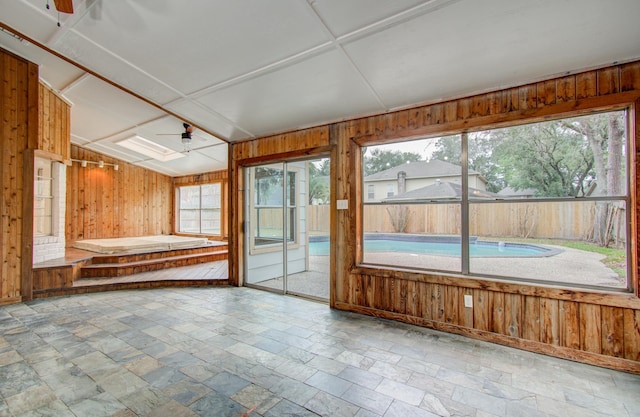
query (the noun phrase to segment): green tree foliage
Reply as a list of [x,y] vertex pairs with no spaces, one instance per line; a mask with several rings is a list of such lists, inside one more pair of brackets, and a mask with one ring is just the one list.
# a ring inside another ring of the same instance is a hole
[[324,159],[318,168],[315,163],[311,162],[308,163],[309,181],[309,185],[308,204],[327,204],[329,200],[329,193],[328,172],[325,176],[323,172],[324,167],[328,170],[329,163],[329,159]]
[[363,159],[363,168],[365,177],[390,168],[404,164],[408,162],[413,162],[421,160],[421,157],[419,153],[377,149],[373,149],[369,155],[365,155]]
[[584,195],[588,182],[595,177],[593,153],[588,143],[582,135],[568,129],[559,122],[547,122],[492,131],[491,135],[497,141],[494,147],[494,158],[503,174],[506,184],[517,190],[531,188],[536,190],[536,197],[563,197]]
[[[493,149],[496,139],[484,132],[476,132],[469,135],[468,145],[469,165],[469,169],[480,173],[487,181],[487,190],[493,192],[497,192],[507,186],[504,178],[504,174],[497,163],[493,158]],[[461,135],[453,135],[440,138],[437,143],[436,148],[431,157],[432,159],[436,159],[457,165],[461,164]]]
[[[488,180],[487,189],[496,192],[508,186],[516,190],[533,189],[537,197],[577,197],[589,195],[612,196],[625,194],[625,125],[623,112],[610,112],[501,129],[469,133],[468,142],[469,168],[479,172]],[[593,228],[590,239],[602,246],[609,245],[613,228],[613,212],[619,209],[618,203],[603,201],[597,203]],[[461,163],[461,135],[440,138],[431,157],[457,164]]]

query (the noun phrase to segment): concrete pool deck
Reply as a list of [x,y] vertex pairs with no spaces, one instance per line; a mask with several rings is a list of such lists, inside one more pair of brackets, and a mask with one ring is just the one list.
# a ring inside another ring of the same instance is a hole
[[[605,255],[563,247],[544,245],[562,250],[559,254],[548,257],[520,258],[515,257],[503,258],[472,258],[470,267],[472,275],[481,275],[511,277],[519,277],[538,281],[552,285],[562,281],[559,285],[581,284],[601,287],[605,290],[615,288],[624,288],[625,283],[616,273],[601,262]],[[365,262],[372,264],[391,265],[407,268],[438,270],[453,273],[460,270],[460,257],[440,256],[394,252],[375,252],[365,258]],[[288,277],[287,288],[289,292],[328,300],[329,294],[329,256],[309,256],[309,271],[293,274]],[[258,286],[282,290],[282,278],[260,282]]]
[[[614,271],[604,265],[601,261],[605,256],[597,253],[583,251],[570,248],[545,245],[560,250],[559,254],[547,257],[522,258],[516,257],[501,258],[497,257],[471,258],[470,265],[471,274],[511,277],[516,277],[553,282],[561,281],[570,284],[592,285],[606,287],[624,288],[624,282]],[[365,257],[365,262],[369,263],[384,264],[424,269],[431,269],[456,272],[460,270],[460,257],[426,255],[397,252],[377,252]]]

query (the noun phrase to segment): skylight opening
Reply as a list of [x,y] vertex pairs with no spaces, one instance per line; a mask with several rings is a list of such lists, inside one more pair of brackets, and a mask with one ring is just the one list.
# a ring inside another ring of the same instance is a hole
[[120,146],[157,160],[164,162],[184,157],[185,155],[137,135],[114,143]]

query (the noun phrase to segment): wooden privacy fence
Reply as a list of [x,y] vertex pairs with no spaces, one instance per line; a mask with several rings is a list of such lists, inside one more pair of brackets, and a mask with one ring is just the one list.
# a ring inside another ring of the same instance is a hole
[[[596,202],[592,201],[536,202],[491,203],[471,204],[469,213],[470,225],[470,234],[475,236],[496,237],[546,238],[555,239],[582,240],[592,235]],[[399,232],[393,225],[406,223],[405,233],[454,234],[461,234],[460,204],[408,204],[406,205],[364,205],[363,228],[365,233],[392,233]],[[310,232],[315,234],[328,233],[329,221],[329,205],[313,205],[308,207],[307,225]],[[624,209],[618,209],[616,213],[613,229],[616,241],[626,242]],[[398,219],[406,215],[406,222]]]

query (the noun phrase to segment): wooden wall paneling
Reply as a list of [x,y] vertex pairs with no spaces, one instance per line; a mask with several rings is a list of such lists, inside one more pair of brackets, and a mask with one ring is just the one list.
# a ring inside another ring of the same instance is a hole
[[395,281],[395,300],[394,304],[396,312],[402,314],[406,314],[407,310],[408,288],[407,281],[400,279]]
[[537,83],[537,106],[546,106],[556,104],[557,100],[556,95],[556,80],[551,80],[547,81],[544,81]]
[[635,361],[640,361],[640,310],[624,309],[624,358]]
[[31,269],[33,244],[33,208],[34,152],[38,143],[39,123],[38,67],[35,65],[0,49],[0,143],[2,150],[0,157],[0,183],[2,187],[0,191],[0,205],[2,209],[0,216],[0,304],[27,301],[32,298],[32,273]]
[[620,71],[620,91],[623,92],[629,91],[640,90],[640,61],[627,64],[621,66]]
[[83,168],[79,163],[74,163],[67,171],[67,185],[66,238],[69,243],[80,239],[122,237],[169,233],[172,229],[171,222],[173,207],[162,202],[170,197],[173,190],[172,181],[170,177],[105,156],[93,151],[79,148],[75,144],[72,148],[72,158],[97,162],[103,160],[109,164],[119,164],[119,170],[115,171],[110,165],[100,169],[97,165],[90,164]]
[[10,196],[7,191],[10,183],[10,166],[11,160],[9,152],[5,151],[12,145],[12,131],[10,121],[12,109],[17,104],[11,91],[12,85],[11,71],[12,57],[4,53],[0,53],[0,70],[2,77],[2,84],[0,84],[0,95],[2,99],[0,110],[1,111],[2,131],[1,137],[3,150],[0,154],[0,179],[2,186],[2,193],[0,196],[0,203],[3,210],[0,220],[0,248],[2,251],[2,262],[0,265],[0,298],[2,301],[16,298],[19,292],[17,280],[10,275],[10,270],[8,262],[8,251],[11,246],[11,240],[10,219],[7,207],[11,204]]
[[537,84],[531,84],[520,87],[518,91],[518,97],[519,105],[518,103],[519,110],[523,110],[532,109],[537,107]]
[[366,275],[359,275],[352,283],[350,290],[349,299],[354,303],[360,305],[364,305],[365,301],[364,288],[364,282],[367,277]]
[[408,132],[409,128],[409,120],[410,110],[404,110],[397,113],[396,130],[396,134],[400,136],[404,135]]
[[445,322],[445,305],[444,294],[445,290],[444,285],[436,284],[433,286],[432,299],[432,319],[439,322]]
[[490,326],[489,331],[499,334],[507,334],[505,328],[505,313],[504,304],[505,294],[503,293],[491,291],[489,294],[489,314],[490,312],[489,324]]
[[414,317],[421,317],[421,303],[420,292],[422,283],[412,280],[406,281],[407,285],[407,291],[406,314]]
[[20,205],[16,199],[17,183],[18,145],[18,141],[25,138],[18,137],[19,133],[11,128],[19,124],[17,109],[19,105],[17,87],[20,69],[17,60],[12,59],[7,62],[6,68],[7,72],[4,76],[6,87],[5,94],[8,99],[3,118],[6,126],[3,147],[4,156],[2,181],[3,189],[3,223],[4,227],[3,234],[3,277],[8,283],[7,298],[14,298],[20,295],[20,280],[18,256],[18,247],[16,239],[18,235],[18,212]]
[[507,89],[502,91],[502,111],[499,113],[508,113],[520,110],[519,103],[519,88],[513,88]]
[[477,95],[472,98],[471,117],[480,117],[485,116],[489,113],[490,101],[491,97],[487,94],[482,95]]
[[38,82],[38,95],[40,115],[36,148],[61,157],[65,161],[70,159],[70,104],[47,86]]
[[519,338],[523,338],[523,329],[522,331],[523,323],[523,296],[519,294],[505,294],[505,322],[506,334],[512,337]]
[[540,341],[540,298],[533,296],[524,296],[524,309],[522,331],[522,338],[534,341]]
[[418,316],[428,320],[434,320],[433,312],[434,310],[432,306],[434,301],[433,294],[433,285],[429,283],[420,282],[420,310],[421,314]]
[[558,103],[570,101],[575,101],[576,85],[576,79],[575,75],[569,75],[561,78],[556,81],[556,100]]
[[601,69],[597,71],[597,81],[598,95],[614,94],[620,92],[620,86],[619,67],[615,66],[617,67],[612,67]]
[[491,92],[486,95],[487,107],[487,115],[494,115],[499,114],[502,110],[502,93],[496,92]]
[[597,75],[595,71],[591,71],[589,72],[581,73],[576,75],[576,99],[581,99],[593,97],[597,96]]
[[430,106],[429,106],[422,109],[422,115],[423,117],[422,122],[419,127],[431,125],[437,125],[443,123],[444,119],[444,104],[435,104]]
[[443,110],[443,123],[453,122],[457,120],[462,120],[466,119],[470,116],[471,112],[471,101],[472,100],[468,99],[460,102],[454,101],[444,102],[442,106]]
[[555,345],[559,345],[560,341],[560,327],[559,300],[544,298],[540,298],[540,319],[541,323],[540,334],[540,341],[547,344]]
[[616,307],[602,306],[601,308],[602,320],[601,328],[602,340],[602,349],[601,353],[609,356],[620,357],[624,356],[624,310]]
[[459,317],[461,320],[460,324],[467,328],[474,328],[475,324],[475,316],[473,308],[465,307],[464,302],[464,296],[467,295],[473,297],[474,290],[469,288],[463,288],[460,292],[459,296],[463,299],[459,304]]
[[559,323],[559,344],[562,346],[573,349],[580,349],[580,320],[578,302],[560,300],[559,303],[558,319]]
[[473,313],[474,317],[473,322],[473,328],[480,330],[489,330],[491,326],[490,319],[490,311],[489,292],[485,290],[473,290]]
[[579,308],[580,326],[580,348],[581,350],[598,354],[602,352],[602,329],[601,306],[592,304],[581,303]]
[[460,294],[462,291],[462,289],[456,286],[444,286],[443,291],[444,317],[444,321],[448,323],[456,324],[460,324],[461,320],[459,314],[460,306],[460,299],[464,298]]

